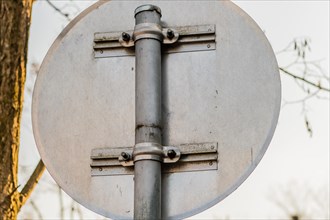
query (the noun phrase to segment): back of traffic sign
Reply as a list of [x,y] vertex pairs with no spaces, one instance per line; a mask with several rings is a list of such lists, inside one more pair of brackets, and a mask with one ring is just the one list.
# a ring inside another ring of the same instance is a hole
[[[162,25],[154,30],[162,40],[161,87],[162,148],[164,153],[164,161],[162,179],[162,218],[184,218],[204,210],[222,200],[239,186],[257,166],[268,146],[275,130],[280,108],[280,83],[277,64],[274,54],[265,36],[252,19],[232,3],[225,1],[193,1],[189,2],[173,1],[151,2],[162,9]],[[134,170],[134,162],[130,159],[135,141],[136,120],[135,113],[136,87],[134,37],[134,10],[149,1],[102,1],[92,6],[71,22],[54,43],[43,63],[37,79],[33,96],[33,129],[39,151],[48,170],[59,185],[72,197],[80,203],[98,213],[113,218],[133,218]]]

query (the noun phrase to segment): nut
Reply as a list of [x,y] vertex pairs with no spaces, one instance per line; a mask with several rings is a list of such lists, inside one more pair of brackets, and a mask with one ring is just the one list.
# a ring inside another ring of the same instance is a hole
[[125,161],[128,161],[130,158],[130,154],[126,153],[127,152],[122,152],[121,155]]
[[124,32],[122,34],[122,39],[126,42],[130,40],[130,35],[128,33]]
[[175,35],[173,30],[169,29],[167,31],[167,36],[170,40],[174,38]]
[[168,150],[167,155],[170,159],[172,159],[176,157],[176,152],[173,150]]

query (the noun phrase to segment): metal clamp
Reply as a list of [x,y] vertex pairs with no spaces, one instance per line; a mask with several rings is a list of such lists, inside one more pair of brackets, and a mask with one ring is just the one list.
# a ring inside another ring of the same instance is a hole
[[132,158],[134,162],[141,160],[152,160],[163,161],[163,150],[161,145],[156,143],[138,143],[140,144],[136,144],[133,151],[133,158]]
[[161,9],[158,7],[154,5],[146,4],[147,5],[142,5],[137,8],[136,9],[134,13],[136,18],[136,16],[137,14],[144,11],[155,11],[161,15],[159,16],[163,15],[161,13]]
[[160,25],[152,23],[142,23],[137,25],[136,24],[135,29],[133,35],[134,42],[138,40],[147,38],[154,39],[158,40],[162,42],[163,41],[163,37],[162,28]]

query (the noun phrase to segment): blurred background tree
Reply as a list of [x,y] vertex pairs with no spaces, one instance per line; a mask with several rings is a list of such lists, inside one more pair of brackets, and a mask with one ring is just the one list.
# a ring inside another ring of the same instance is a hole
[[20,126],[23,106],[24,86],[26,78],[27,52],[32,5],[32,0],[18,1],[6,1],[2,0],[0,4],[0,13],[1,21],[0,25],[1,29],[0,34],[1,38],[0,43],[0,164],[0,216],[4,219],[16,219],[19,210],[25,203],[44,169],[40,162],[37,168],[20,192],[18,190],[18,157],[20,142]]

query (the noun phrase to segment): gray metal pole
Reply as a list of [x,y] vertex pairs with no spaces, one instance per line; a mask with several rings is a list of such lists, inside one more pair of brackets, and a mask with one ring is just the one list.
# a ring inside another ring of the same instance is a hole
[[136,122],[135,145],[133,153],[134,164],[134,219],[161,219],[161,170],[162,156],[161,133],[161,46],[163,37],[161,30],[160,21],[161,13],[158,7],[151,5],[145,5],[138,7],[135,11],[136,24],[133,36],[135,43],[136,69]]

